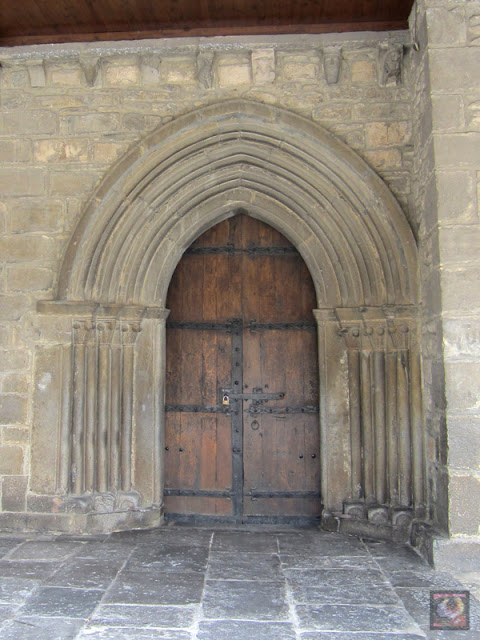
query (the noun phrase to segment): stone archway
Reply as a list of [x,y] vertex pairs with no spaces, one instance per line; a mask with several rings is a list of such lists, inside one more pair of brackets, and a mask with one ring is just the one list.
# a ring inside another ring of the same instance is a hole
[[[229,101],[204,108],[170,122],[132,149],[108,174],[91,199],[65,252],[56,300],[38,303],[39,313],[59,315],[71,341],[45,349],[49,354],[37,354],[37,377],[50,367],[57,380],[55,449],[44,460],[46,431],[38,428],[33,439],[33,489],[48,495],[69,528],[96,529],[149,525],[161,519],[164,418],[163,405],[165,370],[164,350],[167,288],[172,274],[185,249],[205,230],[241,209],[276,228],[297,247],[309,269],[316,289],[320,372],[320,429],[322,445],[322,495],[325,525],[373,527],[387,537],[396,526],[407,526],[413,516],[423,516],[425,500],[419,357],[416,341],[416,245],[405,216],[386,186],[356,154],[320,126],[283,110],[245,101]],[[55,471],[45,475],[45,464],[53,463]]]

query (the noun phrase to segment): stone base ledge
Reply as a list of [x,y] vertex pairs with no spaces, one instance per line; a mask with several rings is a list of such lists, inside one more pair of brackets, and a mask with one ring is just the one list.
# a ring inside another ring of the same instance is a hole
[[433,544],[433,559],[434,565],[437,570],[443,570],[454,573],[473,572],[480,572],[480,537],[473,537],[463,538],[436,539]]
[[158,508],[149,508],[140,510],[109,513],[12,513],[8,512],[0,513],[0,529],[4,532],[34,532],[39,533],[46,532],[51,533],[86,534],[111,533],[117,531],[152,528],[161,525],[164,519],[163,510]]

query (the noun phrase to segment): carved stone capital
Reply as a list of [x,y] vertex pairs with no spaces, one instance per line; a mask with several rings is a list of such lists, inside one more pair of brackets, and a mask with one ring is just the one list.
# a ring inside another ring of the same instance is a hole
[[122,323],[120,329],[121,337],[121,341],[124,346],[133,346],[141,329],[140,323]]
[[74,320],[72,325],[73,331],[73,341],[75,345],[84,345],[90,342],[94,337],[94,326],[91,321],[87,320]]

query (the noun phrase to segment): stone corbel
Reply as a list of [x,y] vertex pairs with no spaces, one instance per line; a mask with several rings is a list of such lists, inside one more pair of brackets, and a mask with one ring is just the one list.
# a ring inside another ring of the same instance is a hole
[[99,74],[100,68],[100,63],[99,58],[95,57],[85,57],[81,56],[79,62],[82,70],[84,74],[87,85],[91,87],[95,86]]
[[45,60],[37,60],[28,63],[27,68],[31,87],[33,88],[46,86],[46,75]]
[[341,67],[342,55],[342,50],[341,46],[331,46],[323,49],[323,62],[325,77],[328,85],[335,84],[338,82]]
[[197,56],[197,78],[199,83],[206,89],[212,88],[213,84],[213,68],[214,52],[210,51],[200,51]]
[[391,83],[396,84],[400,84],[402,77],[402,66],[404,54],[403,45],[390,43],[380,43],[378,50],[378,79],[380,86],[386,86]]

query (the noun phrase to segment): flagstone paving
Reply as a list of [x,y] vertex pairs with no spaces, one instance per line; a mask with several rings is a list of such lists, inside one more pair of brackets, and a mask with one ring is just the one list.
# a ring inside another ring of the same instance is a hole
[[0,535],[0,640],[329,640],[418,640],[422,638],[480,640],[480,602],[471,598],[471,630],[464,631],[429,631],[429,595],[431,589],[461,589],[461,585],[448,574],[433,571],[410,547],[331,534],[314,529],[257,528],[194,528],[183,526],[166,526],[156,530],[119,533],[93,537]]

